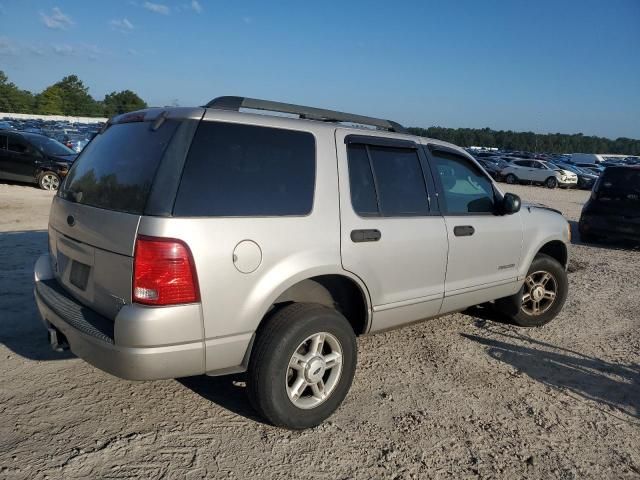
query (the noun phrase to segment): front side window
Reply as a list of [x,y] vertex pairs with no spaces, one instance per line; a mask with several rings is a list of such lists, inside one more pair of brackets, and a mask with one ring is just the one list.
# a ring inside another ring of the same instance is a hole
[[353,144],[348,146],[348,160],[352,205],[355,212],[362,216],[416,216],[429,215],[429,202],[423,173],[416,149]]
[[315,187],[315,139],[312,133],[266,127],[207,121],[203,121],[199,126],[192,142],[183,173],[174,208],[174,216],[227,216],[236,217],[259,216],[301,216],[309,214],[312,210]]
[[495,209],[494,191],[491,181],[469,161],[457,155],[446,152],[437,151],[432,154],[443,190],[445,212],[452,214],[485,213],[492,213]]

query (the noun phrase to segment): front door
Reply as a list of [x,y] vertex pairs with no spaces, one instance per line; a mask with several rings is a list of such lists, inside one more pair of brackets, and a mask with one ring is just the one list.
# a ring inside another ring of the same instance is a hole
[[517,273],[521,255],[523,230],[520,213],[509,215],[496,215],[496,206],[498,198],[491,179],[473,160],[451,149],[434,146],[425,150],[428,154],[438,189],[439,202],[445,219],[449,244],[449,249],[445,287],[445,298],[442,309],[442,313],[463,308],[498,298],[504,292],[507,296],[517,284]]
[[342,267],[360,277],[368,288],[373,305],[372,329],[377,330],[391,327],[398,324],[435,315],[439,312],[443,296],[448,244],[445,223],[438,210],[433,183],[423,151],[415,143],[371,134],[349,135],[349,131],[338,129],[336,135],[340,193]]

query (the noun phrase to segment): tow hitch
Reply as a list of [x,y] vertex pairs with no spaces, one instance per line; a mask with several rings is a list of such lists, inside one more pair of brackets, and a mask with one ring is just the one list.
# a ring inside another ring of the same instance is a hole
[[53,350],[57,352],[62,352],[70,348],[67,340],[65,336],[58,330],[54,327],[50,326],[48,329],[48,334],[49,342]]

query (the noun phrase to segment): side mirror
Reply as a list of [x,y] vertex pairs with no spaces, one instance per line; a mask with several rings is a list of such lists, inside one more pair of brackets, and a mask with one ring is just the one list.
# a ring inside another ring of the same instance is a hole
[[521,200],[519,196],[511,193],[506,193],[503,198],[500,209],[502,214],[507,215],[516,213],[520,210],[521,206]]

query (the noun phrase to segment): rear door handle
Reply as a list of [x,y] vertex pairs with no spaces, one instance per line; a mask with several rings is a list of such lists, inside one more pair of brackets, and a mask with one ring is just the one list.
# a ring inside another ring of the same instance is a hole
[[350,235],[352,241],[356,243],[367,242],[379,241],[381,237],[381,232],[376,229],[365,229],[361,230],[353,230]]
[[473,235],[475,231],[474,227],[469,225],[464,225],[466,226],[458,226],[454,227],[454,235],[457,236],[469,236]]

